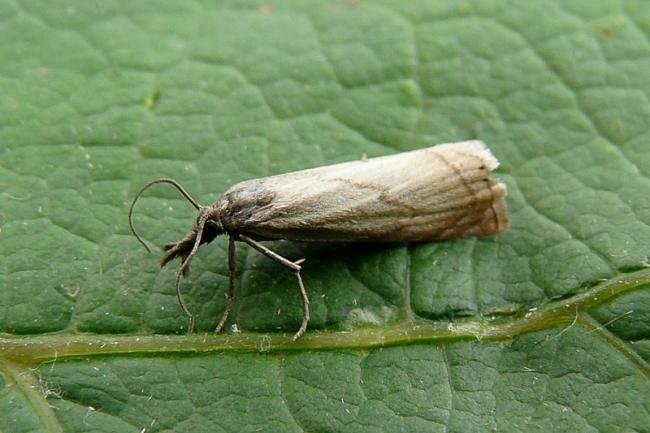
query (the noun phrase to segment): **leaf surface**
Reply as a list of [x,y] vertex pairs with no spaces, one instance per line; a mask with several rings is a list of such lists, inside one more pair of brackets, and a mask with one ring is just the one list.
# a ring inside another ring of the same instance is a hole
[[[33,1],[0,4],[0,39],[13,42],[0,45],[0,141],[0,430],[9,432],[304,431],[334,432],[535,431],[650,431],[650,197],[650,103],[650,8],[644,1],[494,2],[442,3],[385,1],[234,2],[222,6],[206,2],[121,2],[41,4]],[[267,245],[290,259],[306,258],[302,273],[312,303],[309,332],[297,343],[287,342],[301,321],[301,304],[292,275],[245,246],[239,249],[235,308],[226,335],[210,334],[225,305],[228,277],[225,238],[202,247],[182,288],[189,307],[198,317],[198,334],[185,336],[186,320],[176,301],[174,266],[159,270],[157,247],[185,236],[195,219],[192,207],[168,187],[149,190],[136,209],[136,227],[157,253],[149,255],[128,232],[128,205],[144,183],[159,177],[174,177],[201,203],[213,203],[230,185],[246,179],[475,138],[485,140],[501,163],[496,175],[508,185],[511,229],[501,237],[394,246],[318,245],[276,242]]]

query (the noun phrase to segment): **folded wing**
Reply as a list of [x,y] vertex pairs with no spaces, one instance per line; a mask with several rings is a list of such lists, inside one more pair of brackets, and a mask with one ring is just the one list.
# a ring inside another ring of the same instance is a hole
[[498,162],[480,140],[437,145],[429,148],[382,157],[327,166],[242,182],[235,185],[224,194],[220,204],[222,222],[228,231],[250,234],[262,239],[284,239],[308,241],[362,241],[383,242],[440,240],[458,237],[481,236],[500,233],[507,228],[509,219],[505,203],[506,186],[488,175],[498,166]]

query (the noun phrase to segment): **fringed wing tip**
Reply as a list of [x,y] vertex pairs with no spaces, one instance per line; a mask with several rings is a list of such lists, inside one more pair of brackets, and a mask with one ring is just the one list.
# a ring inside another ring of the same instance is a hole
[[491,152],[488,148],[483,148],[480,153],[481,157],[486,164],[487,167],[491,172],[499,166],[499,162],[496,158]]
[[507,207],[505,201],[505,185],[502,184],[504,188],[504,196],[497,201],[493,203],[492,208],[494,215],[494,223],[495,225],[493,234],[497,234],[505,232],[509,228],[510,224],[510,218]]
[[457,142],[441,144],[434,147],[432,149],[438,152],[457,152],[460,154],[476,155],[482,160],[489,172],[495,169],[499,166],[499,161],[497,160],[484,142],[480,140],[469,140],[467,141]]
[[[489,185],[492,197],[491,209],[493,214],[490,222],[484,226],[484,232],[480,235],[494,235],[502,233],[508,229],[510,224],[510,218],[506,204],[505,198],[507,195],[507,189],[505,184],[497,179],[490,179]],[[499,166],[499,162],[483,141],[476,140],[460,143],[473,153],[479,156],[485,165],[487,169],[491,172]]]
[[488,170],[492,171],[499,166],[499,162],[497,159],[483,141],[477,140],[465,142],[468,143],[469,148],[471,148],[473,153],[477,154],[485,164]]
[[490,189],[492,197],[492,201],[490,207],[491,211],[491,215],[485,223],[481,225],[483,228],[483,232],[479,235],[496,235],[504,232],[509,228],[510,222],[510,218],[505,199],[507,193],[507,189],[505,184],[497,180],[493,180],[490,185]]

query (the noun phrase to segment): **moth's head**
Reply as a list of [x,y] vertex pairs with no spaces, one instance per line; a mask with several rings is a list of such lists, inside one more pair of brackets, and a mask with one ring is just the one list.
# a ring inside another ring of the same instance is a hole
[[209,206],[201,206],[198,210],[195,223],[195,227],[199,227],[201,224],[201,220],[205,220],[203,233],[203,237],[209,236],[214,233],[210,240],[214,239],[218,235],[224,233],[224,229],[220,219],[220,211],[218,207],[214,205]]
[[153,185],[159,183],[167,183],[173,185],[197,210],[197,216],[195,225],[191,229],[189,234],[177,242],[166,244],[164,248],[166,252],[161,262],[161,266],[165,266],[170,261],[177,257],[181,258],[181,266],[178,272],[186,275],[189,269],[189,263],[201,244],[208,243],[215,239],[218,235],[224,233],[224,229],[220,219],[220,212],[218,207],[214,205],[208,206],[199,205],[180,184],[172,179],[163,178],[151,182],[143,187],[136,196],[131,206],[129,213],[129,224],[132,231],[135,236],[146,249],[151,251],[141,237],[137,233],[133,225],[133,212],[135,204],[144,191]]
[[197,216],[195,224],[184,238],[176,242],[166,244],[164,248],[166,252],[161,262],[161,266],[165,266],[169,262],[177,257],[181,257],[181,265],[180,272],[185,276],[188,272],[191,259],[197,251],[200,245],[211,242],[219,235],[225,233],[219,217],[219,209],[215,206],[200,206],[197,212]]

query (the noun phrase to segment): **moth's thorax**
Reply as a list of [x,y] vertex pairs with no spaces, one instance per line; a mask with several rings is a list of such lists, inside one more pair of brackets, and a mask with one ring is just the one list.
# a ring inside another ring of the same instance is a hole
[[250,224],[254,224],[255,218],[260,216],[260,211],[272,205],[276,196],[272,189],[268,188],[265,184],[264,178],[255,180],[245,181],[231,187],[214,206],[219,213],[220,220],[226,232],[239,232],[246,229]]
[[218,210],[219,216],[221,223],[223,227],[226,232],[232,232],[236,231],[236,224],[233,224],[233,218],[235,213],[233,206],[233,202],[230,198],[228,192],[222,196],[222,198],[214,205]]

